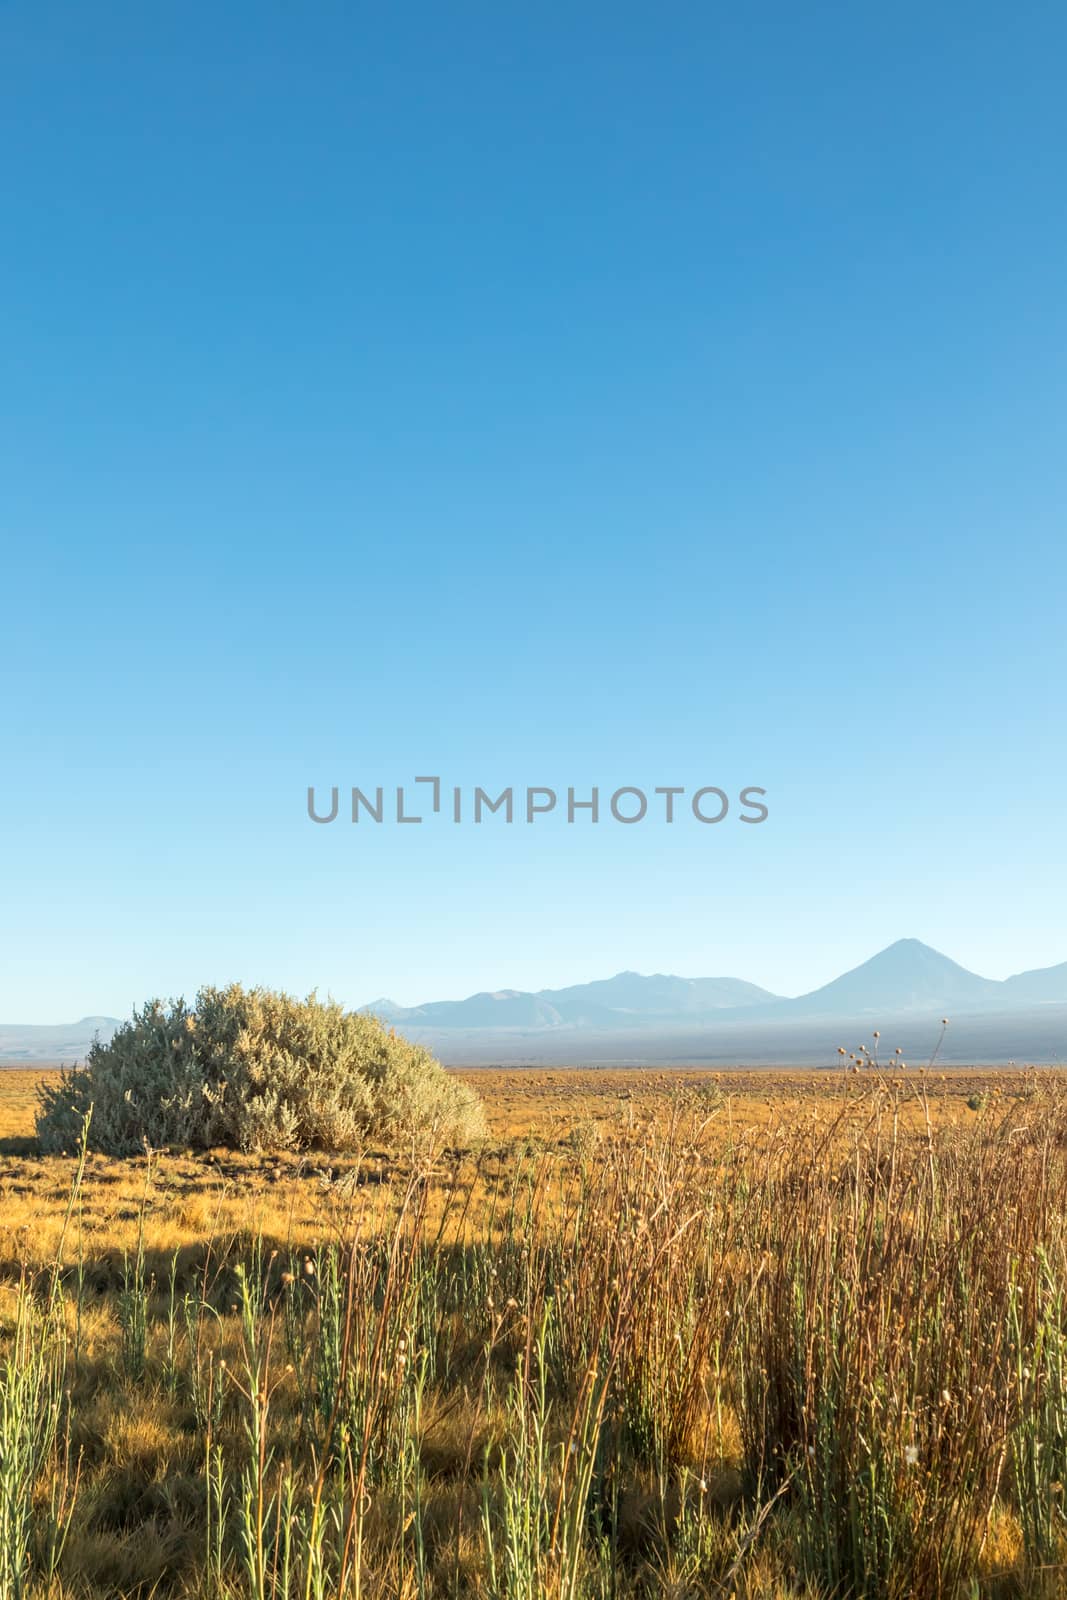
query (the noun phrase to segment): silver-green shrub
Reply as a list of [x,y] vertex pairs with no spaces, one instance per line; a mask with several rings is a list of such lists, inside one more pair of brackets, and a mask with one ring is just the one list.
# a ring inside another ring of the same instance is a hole
[[86,1111],[92,1104],[91,1145],[107,1154],[126,1155],[170,1145],[282,1150],[359,1148],[369,1139],[468,1143],[485,1131],[480,1103],[470,1087],[449,1076],[431,1054],[383,1027],[376,1019],[309,996],[305,1001],[282,993],[237,985],[201,989],[192,1008],[183,1001],[149,1001],[106,1042],[94,1041],[84,1066],[69,1069],[40,1090],[36,1131],[43,1151],[75,1149]]

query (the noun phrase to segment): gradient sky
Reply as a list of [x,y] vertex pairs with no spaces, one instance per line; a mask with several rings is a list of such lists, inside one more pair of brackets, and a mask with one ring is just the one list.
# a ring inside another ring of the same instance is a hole
[[[60,1021],[231,978],[409,1003],[499,986],[545,987],[633,969],[742,976],[787,993],[815,986],[900,936],[916,935],[991,977],[1066,959],[1064,808],[1067,160],[1067,13],[1061,5],[505,4],[68,4],[9,0],[0,11],[0,146],[4,151],[1,431],[0,1020]],[[764,826],[315,827],[305,819],[306,785],[389,785],[432,772],[461,785],[762,784],[772,813]]]

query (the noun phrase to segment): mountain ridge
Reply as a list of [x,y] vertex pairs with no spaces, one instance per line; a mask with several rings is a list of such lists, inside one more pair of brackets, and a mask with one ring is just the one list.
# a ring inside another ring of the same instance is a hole
[[778,1001],[779,997],[745,980],[728,977],[686,979],[670,974],[643,975],[626,970],[608,978],[557,989],[526,991],[514,989],[483,990],[459,1000],[428,1002],[411,1008],[375,1002],[361,1008],[394,1025],[441,1027],[526,1027],[530,1026],[585,1027],[613,1023],[623,1027],[678,1017],[688,1020],[739,1006]]
[[[744,979],[729,977],[689,978],[663,973],[645,975],[629,970],[583,984],[533,991],[511,988],[480,991],[464,998],[404,1007],[383,997],[359,1008],[455,1061],[485,1058],[536,1060],[548,1051],[554,1059],[683,1059],[727,1050],[744,1057],[757,1044],[783,1061],[802,1051],[844,1043],[875,1021],[882,1031],[907,1022],[921,1029],[939,1025],[941,1016],[972,1019],[976,1043],[996,1022],[998,1050],[1012,1050],[1011,1039],[1028,1037],[1012,1020],[1031,1022],[1047,1053],[1067,1055],[1067,962],[1017,973],[1002,981],[981,977],[916,938],[903,938],[817,988],[795,997],[777,995]],[[67,1024],[0,1024],[0,1063],[30,1065],[83,1059],[95,1033],[105,1039],[119,1024],[116,1018],[92,1016]]]
[[[1011,1010],[1012,1004],[1067,1003],[1067,962],[994,980],[977,975],[916,938],[901,938],[829,982],[796,997],[779,996],[739,978],[682,979],[668,974],[643,975],[627,971],[610,978],[562,989],[482,991],[461,1000],[429,1002],[411,1008],[374,1002],[361,1008],[397,1026],[476,1028],[489,1025],[529,1026],[539,1015],[542,1026],[579,1025],[578,1018],[564,1013],[578,1011],[582,1025],[599,1025],[612,1016],[620,1026],[633,1025],[638,1015],[660,1023],[669,1015],[687,1024],[701,1014],[710,1020],[781,1019],[827,1016],[912,1015],[951,1007],[959,1011]],[[625,979],[630,993],[688,1002],[671,1006],[621,1006],[619,987]]]

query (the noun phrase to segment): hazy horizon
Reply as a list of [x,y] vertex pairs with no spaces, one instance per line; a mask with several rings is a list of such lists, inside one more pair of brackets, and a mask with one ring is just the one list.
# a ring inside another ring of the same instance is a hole
[[[378,1002],[388,1002],[402,1009],[412,1009],[427,1004],[460,1002],[482,994],[497,995],[512,993],[539,995],[625,977],[645,979],[668,977],[690,982],[712,979],[733,979],[766,990],[770,999],[785,1001],[804,998],[839,978],[861,969],[876,957],[896,950],[901,946],[917,946],[925,953],[931,953],[975,976],[997,984],[1032,971],[1044,971],[1067,965],[1067,958],[1042,960],[1029,967],[1016,966],[1003,973],[978,972],[957,960],[951,952],[939,951],[914,935],[903,935],[888,944],[862,954],[856,954],[849,965],[828,974],[823,980],[805,989],[771,990],[749,974],[741,972],[699,973],[670,972],[660,969],[643,973],[634,968],[622,968],[610,973],[602,971],[570,983],[537,985],[519,981],[465,989],[454,994],[425,994],[413,999],[400,998],[397,994],[384,993],[356,998],[331,992],[329,997],[355,1009],[366,1009]],[[135,1001],[122,1012],[99,1006],[78,1017],[29,1017],[0,1016],[0,1023],[30,1026],[60,1026],[90,1018],[123,1019],[140,1001]],[[172,998],[171,992],[160,991],[160,998]],[[224,979],[204,981],[224,984]]]

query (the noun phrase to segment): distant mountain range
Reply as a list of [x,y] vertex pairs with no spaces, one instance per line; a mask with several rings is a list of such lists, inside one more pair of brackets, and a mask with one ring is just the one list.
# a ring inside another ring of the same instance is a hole
[[902,939],[822,987],[795,998],[777,996],[744,980],[728,977],[690,979],[623,972],[612,978],[558,990],[482,992],[460,1001],[439,1001],[408,1008],[380,999],[364,1008],[453,1063],[732,1062],[783,1064],[823,1061],[835,1056],[838,1043],[855,1049],[875,1028],[917,1059],[931,1052],[944,1015],[952,1019],[939,1057],[947,1061],[1067,1060],[1067,962],[998,981],[976,975],[915,938]]
[[1033,1004],[1067,1003],[1067,962],[998,981],[977,976],[915,938],[902,939],[827,984],[797,998],[781,997],[744,980],[729,977],[686,979],[667,975],[643,976],[634,972],[558,990],[481,992],[463,1000],[433,1002],[405,1009],[384,998],[362,1008],[400,1028],[435,1029],[602,1027],[636,1028],[723,1021],[723,1013],[744,1011],[754,1018],[849,1017],[880,1016],[885,1019],[951,1008],[957,1011],[1002,1011]]
[[73,1023],[48,1025],[0,1024],[0,1062],[8,1065],[33,1064],[38,1062],[69,1063],[82,1059],[95,1037],[109,1038],[119,1024],[117,1019],[105,1016],[90,1016]]
[[[687,978],[622,972],[611,978],[554,990],[481,992],[459,1001],[437,1001],[407,1008],[382,998],[362,1007],[453,1063],[637,1063],[796,1064],[831,1060],[839,1043],[852,1049],[878,1027],[890,1050],[899,1044],[916,1061],[934,1046],[943,1015],[952,1019],[940,1057],[947,1061],[1067,1061],[1067,962],[996,981],[974,974],[915,938],[900,940],[824,986],[792,999],[734,977]],[[61,1026],[0,1025],[0,1061],[12,1065],[81,1059],[95,1034],[107,1038],[118,1024],[115,1019],[100,1016]]]
[[407,1009],[385,999],[361,1008],[401,1028],[418,1028],[643,1027],[673,1021],[691,1022],[726,1010],[777,1001],[778,997],[754,984],[736,978],[684,978],[668,975],[643,976],[635,972],[623,972],[614,977],[565,988],[532,992],[509,990],[478,993],[464,1000],[432,1002]]

